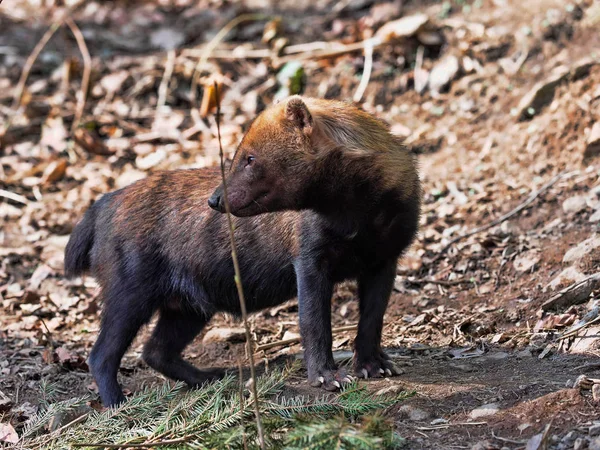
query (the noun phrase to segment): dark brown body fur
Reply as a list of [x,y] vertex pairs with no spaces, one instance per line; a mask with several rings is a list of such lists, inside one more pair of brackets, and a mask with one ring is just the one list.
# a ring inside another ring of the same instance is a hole
[[[392,375],[394,368],[380,348],[382,321],[394,280],[397,259],[412,240],[417,230],[420,200],[420,189],[414,161],[379,121],[353,107],[337,102],[291,99],[287,104],[272,106],[255,121],[238,149],[228,177],[232,212],[243,217],[234,217],[239,258],[248,309],[252,312],[299,296],[299,317],[309,381],[332,390],[348,379],[334,364],[331,349],[330,302],[334,284],[351,278],[358,281],[361,318],[355,346],[355,370],[358,375],[371,376]],[[158,311],[161,317],[143,352],[146,363],[169,377],[195,385],[220,374],[200,371],[181,358],[181,352],[217,311],[239,312],[226,218],[220,212],[224,207],[218,170],[200,169],[158,173],[125,188],[105,195],[92,206],[74,232],[66,249],[65,270],[70,277],[91,270],[101,286],[104,307],[101,333],[89,359],[104,404],[113,405],[125,400],[115,377],[123,355],[140,328]],[[357,125],[349,120],[363,121],[360,131],[348,138]]]

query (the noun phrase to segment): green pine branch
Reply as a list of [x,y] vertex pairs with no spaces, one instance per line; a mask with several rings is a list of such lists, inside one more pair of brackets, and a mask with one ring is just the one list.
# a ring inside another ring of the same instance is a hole
[[[19,447],[25,449],[98,448],[94,446],[142,446],[155,448],[200,449],[241,449],[246,444],[248,449],[258,448],[258,434],[253,420],[252,399],[244,396],[242,411],[238,380],[231,375],[221,380],[206,384],[200,388],[189,390],[179,383],[166,383],[161,386],[143,389],[121,406],[101,412],[91,411],[84,420],[53,433],[42,433],[54,415],[72,413],[90,399],[86,397],[48,404],[24,427]],[[393,428],[381,415],[372,414],[406,399],[412,393],[378,396],[370,392],[364,384],[352,383],[339,393],[313,397],[305,396],[287,397],[282,394],[285,380],[290,370],[277,370],[259,378],[257,387],[266,443],[270,449],[394,449],[402,445],[402,440],[394,433]]]

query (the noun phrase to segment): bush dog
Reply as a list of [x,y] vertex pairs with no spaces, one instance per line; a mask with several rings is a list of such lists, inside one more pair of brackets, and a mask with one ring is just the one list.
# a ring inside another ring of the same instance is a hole
[[[309,383],[332,391],[351,379],[337,367],[332,356],[331,301],[334,285],[350,278],[358,281],[360,319],[354,346],[354,372],[361,377],[390,376],[398,372],[380,346],[384,314],[393,286],[398,258],[415,237],[419,220],[421,189],[415,160],[383,122],[352,105],[340,102],[295,96],[265,109],[254,121],[236,151],[227,176],[228,198],[235,225],[239,260],[249,312],[273,306],[297,296],[300,328]],[[142,353],[148,365],[168,377],[194,386],[221,375],[215,371],[201,371],[183,359],[181,353],[218,311],[240,314],[231,255],[220,174],[215,168],[159,172],[120,190],[105,195],[92,205],[75,229],[66,248],[65,273],[72,277],[90,270],[100,285],[103,304],[101,331],[88,360],[104,404],[110,407],[125,400],[116,378],[121,359],[142,326],[158,311],[158,322]]]

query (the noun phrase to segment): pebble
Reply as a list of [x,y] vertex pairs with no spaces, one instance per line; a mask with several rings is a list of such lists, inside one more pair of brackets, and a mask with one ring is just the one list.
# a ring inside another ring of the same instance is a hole
[[474,367],[468,364],[450,364],[450,367],[457,370],[467,373],[472,372],[474,371]]
[[600,437],[596,437],[590,441],[588,448],[588,450],[600,450]]
[[585,197],[576,195],[569,198],[564,201],[562,205],[563,211],[567,214],[575,214],[587,208],[587,203]]
[[421,421],[425,420],[429,418],[429,413],[421,409],[414,407],[410,405],[403,405],[399,410],[400,413],[407,416],[409,420],[414,421]]
[[584,159],[596,156],[600,153],[600,122],[596,122],[593,126],[587,141],[587,145],[584,154]]
[[433,94],[439,93],[448,87],[452,80],[455,79],[459,71],[459,61],[455,56],[449,55],[436,64],[432,70],[429,77],[429,87]]
[[572,248],[566,252],[563,258],[563,262],[567,263],[581,260],[582,258],[596,248],[600,247],[600,237],[595,235],[579,243],[576,247]]
[[590,216],[589,221],[589,222],[593,222],[592,223],[600,221],[600,209],[598,210],[597,210]]
[[521,100],[518,106],[518,115],[520,120],[525,120],[529,119],[540,111],[543,107],[547,105],[552,101],[556,87],[570,74],[568,68],[561,66],[555,70],[547,79],[536,84]]
[[443,418],[439,418],[432,420],[430,423],[430,425],[436,425],[447,424],[448,422],[449,421]]
[[470,419],[476,419],[489,416],[496,414],[499,410],[499,405],[495,403],[483,405],[482,406],[471,411],[469,415]]
[[228,341],[229,342],[243,342],[245,339],[245,330],[242,328],[213,328],[206,333],[203,339],[203,343]]

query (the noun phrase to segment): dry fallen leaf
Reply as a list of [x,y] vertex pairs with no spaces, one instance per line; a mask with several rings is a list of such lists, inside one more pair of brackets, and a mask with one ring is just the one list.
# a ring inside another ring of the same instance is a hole
[[5,442],[11,444],[16,444],[19,439],[18,435],[12,425],[8,423],[0,423],[0,442]]
[[59,159],[59,160],[51,162],[44,171],[41,181],[44,185],[45,184],[53,183],[63,178],[65,174],[68,163],[67,159]]

